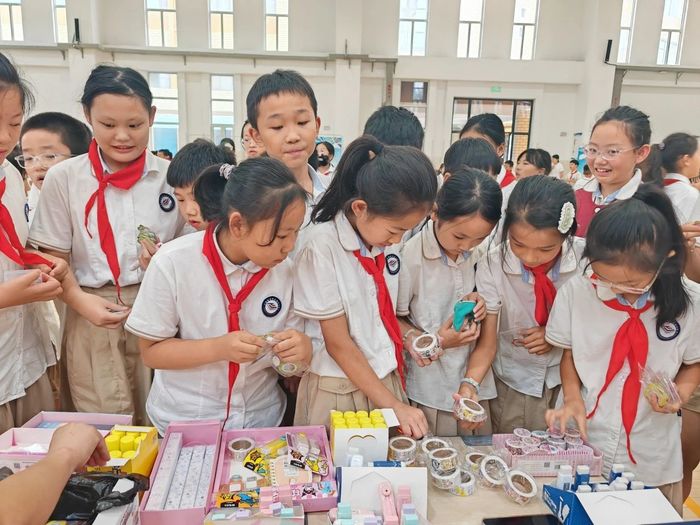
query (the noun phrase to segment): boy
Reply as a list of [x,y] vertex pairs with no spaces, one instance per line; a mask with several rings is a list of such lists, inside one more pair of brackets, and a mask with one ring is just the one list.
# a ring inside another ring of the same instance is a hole
[[502,164],[504,164],[506,177],[509,179],[514,178],[513,167],[514,169],[514,164],[512,160],[507,160]]
[[32,184],[28,197],[27,220],[31,226],[44,179],[49,168],[67,158],[87,153],[92,136],[90,129],[82,122],[66,114],[58,112],[45,112],[33,116],[25,121],[20,134],[20,143],[22,154],[15,159],[26,171]]
[[569,184],[574,185],[577,180],[579,179],[580,175],[578,169],[579,163],[577,159],[572,158],[569,163],[570,172],[566,175],[566,180]]
[[551,156],[552,162],[552,168],[549,174],[550,177],[556,178],[561,180],[564,173],[564,168],[560,162],[560,158],[558,154],[555,154]]
[[593,176],[588,164],[584,164],[583,170],[583,174],[575,183],[573,189],[575,191],[584,187],[590,181],[594,180],[594,176]]
[[382,106],[373,113],[367,120],[363,133],[371,135],[384,144],[389,145],[403,145],[412,146],[422,150],[424,135],[424,130],[419,120],[413,113],[406,109],[393,106]]

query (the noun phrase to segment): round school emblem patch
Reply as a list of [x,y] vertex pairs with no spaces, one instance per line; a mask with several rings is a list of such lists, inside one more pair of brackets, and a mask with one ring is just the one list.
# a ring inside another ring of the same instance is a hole
[[400,257],[394,254],[386,255],[385,262],[386,260],[386,267],[388,271],[391,275],[395,275],[399,273],[400,269]]
[[269,296],[263,300],[262,305],[262,311],[265,316],[270,318],[276,316],[280,311],[282,307],[282,304],[280,299],[274,296]]
[[168,212],[172,211],[175,207],[175,200],[171,194],[165,193],[161,193],[159,197],[159,206],[164,212]]
[[659,340],[664,341],[670,341],[678,337],[681,331],[680,325],[677,321],[673,321],[664,323],[661,327],[657,328],[657,336]]

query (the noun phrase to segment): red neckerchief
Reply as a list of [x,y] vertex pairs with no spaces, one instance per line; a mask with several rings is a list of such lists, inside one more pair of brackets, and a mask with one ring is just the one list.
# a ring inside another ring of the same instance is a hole
[[510,170],[506,170],[503,180],[499,183],[500,188],[503,189],[508,186],[513,182],[517,179],[516,178]]
[[[535,298],[535,319],[539,326],[546,326],[549,316],[557,291],[552,281],[547,275],[548,271],[555,266],[550,261],[536,267],[531,267],[523,265],[525,269],[533,274],[535,280],[534,284]],[[562,254],[560,250],[558,257]]]
[[663,180],[663,183],[664,187],[670,186],[676,183],[682,182],[681,180],[675,179],[671,179],[667,178]]

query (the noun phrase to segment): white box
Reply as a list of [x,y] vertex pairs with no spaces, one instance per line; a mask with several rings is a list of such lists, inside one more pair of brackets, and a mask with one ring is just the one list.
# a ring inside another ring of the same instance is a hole
[[377,429],[373,428],[331,429],[331,448],[333,456],[333,462],[336,467],[347,465],[348,448],[357,448],[362,457],[365,464],[371,461],[382,461],[387,459],[389,435],[389,428],[400,425],[393,409],[381,409],[387,428]]

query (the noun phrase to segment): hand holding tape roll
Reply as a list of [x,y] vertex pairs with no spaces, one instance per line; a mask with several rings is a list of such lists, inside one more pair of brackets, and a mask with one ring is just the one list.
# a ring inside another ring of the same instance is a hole
[[428,333],[424,333],[413,340],[412,346],[413,352],[423,359],[431,359],[440,354],[440,348],[438,339],[435,335]]
[[456,398],[453,407],[453,413],[458,420],[474,423],[479,423],[485,421],[488,417],[485,410],[478,402],[466,397],[461,397],[457,399]]

